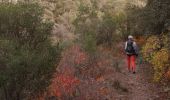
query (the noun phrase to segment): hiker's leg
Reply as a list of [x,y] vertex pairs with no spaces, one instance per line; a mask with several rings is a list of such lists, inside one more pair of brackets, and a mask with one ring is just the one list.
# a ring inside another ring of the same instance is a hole
[[135,73],[136,69],[136,58],[134,54],[132,57],[131,55],[131,59],[132,69]]
[[128,56],[127,55],[127,60],[128,68],[129,72],[131,69],[131,59],[130,58],[132,57]]

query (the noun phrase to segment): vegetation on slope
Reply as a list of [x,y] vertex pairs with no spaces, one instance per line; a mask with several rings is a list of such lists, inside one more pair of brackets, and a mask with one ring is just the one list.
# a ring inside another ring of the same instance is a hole
[[50,78],[56,68],[55,64],[59,61],[60,51],[57,46],[52,46],[51,42],[49,38],[52,28],[52,23],[42,21],[42,17],[43,11],[41,7],[36,4],[0,4],[0,60],[1,64],[0,69],[0,100],[22,100],[30,96],[35,93],[42,92],[47,87],[50,82]]
[[[20,100],[25,99],[35,93],[43,92],[49,85],[51,77],[55,70],[59,61],[60,53],[60,48],[54,45],[56,41],[60,47],[68,48],[66,47],[74,42],[77,45],[81,45],[81,48],[77,47],[85,53],[90,54],[90,58],[94,58],[86,62],[90,65],[86,71],[89,71],[89,76],[102,74],[102,69],[93,73],[93,70],[97,70],[96,65],[91,65],[89,64],[97,63],[97,57],[101,56],[97,49],[101,46],[114,50],[115,54],[122,51],[114,46],[125,40],[129,34],[135,35],[137,41],[141,38],[147,41],[140,42],[141,52],[143,59],[151,64],[154,79],[157,82],[170,79],[170,69],[169,65],[170,49],[170,45],[169,41],[170,37],[169,32],[170,34],[170,0],[150,0],[142,2],[141,0],[137,0],[133,3],[132,0],[59,0],[24,0],[14,4],[8,2],[10,0],[2,0],[6,3],[0,3],[0,70],[0,99],[15,100]],[[65,79],[64,80],[72,81],[62,76],[58,81]],[[84,70],[75,65],[78,72]],[[53,41],[50,40],[52,36]],[[71,93],[68,97],[73,95]],[[81,57],[78,61],[82,59]],[[77,80],[72,78],[70,79]]]

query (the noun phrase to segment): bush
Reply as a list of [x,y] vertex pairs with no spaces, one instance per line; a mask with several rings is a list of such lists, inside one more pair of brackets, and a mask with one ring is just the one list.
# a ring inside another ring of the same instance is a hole
[[103,19],[100,24],[99,27],[99,33],[97,35],[97,40],[98,44],[107,44],[107,46],[111,47],[115,39],[115,42],[118,37],[115,33],[116,33],[116,22],[114,18],[114,17],[109,14],[106,13],[103,17]]
[[49,84],[51,75],[52,75],[56,68],[55,64],[59,62],[59,58],[60,54],[60,49],[56,46],[52,46],[49,38],[48,38],[51,32],[52,28],[52,24],[42,20],[43,10],[41,7],[36,4],[0,4],[0,60],[0,64],[1,62],[0,69],[0,99],[4,100],[22,100],[31,96],[35,93],[39,93],[46,89]]
[[85,3],[80,3],[77,16],[73,24],[74,24],[75,28],[75,34],[76,32],[79,36],[79,40],[83,46],[86,51],[92,51],[94,52],[97,45],[105,45],[110,47],[117,41],[120,36],[120,34],[116,34],[118,23],[122,23],[119,21],[123,20],[123,16],[122,18],[118,18],[121,16],[116,16],[116,14],[114,15],[109,12],[105,11],[101,11],[100,7],[99,7],[97,2],[96,4],[96,0],[92,0],[91,2],[90,0],[90,5],[84,4]]
[[163,78],[163,76],[166,72],[167,68],[168,70],[169,64],[169,56],[168,41],[167,35],[156,36],[154,35],[152,36],[150,36],[147,40],[145,45],[143,46],[142,51],[143,56],[145,60],[152,64],[154,69],[154,81],[158,82],[159,81]]
[[96,38],[93,33],[86,33],[84,37],[84,42],[83,40],[84,44],[83,42],[83,48],[91,54],[95,52],[96,50]]
[[89,53],[91,54],[95,52],[96,48],[96,37],[97,31],[99,20],[97,16],[97,13],[95,8],[91,7],[89,7],[86,5],[81,4],[79,8],[79,12],[76,19],[75,19],[74,23],[75,29],[75,33],[79,35],[79,41],[84,49],[85,50]]

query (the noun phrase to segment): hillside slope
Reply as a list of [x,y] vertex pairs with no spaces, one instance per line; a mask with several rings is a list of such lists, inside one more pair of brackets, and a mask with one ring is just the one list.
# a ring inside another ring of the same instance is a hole
[[91,63],[87,63],[89,58],[79,47],[80,46],[74,46],[69,49],[63,54],[63,58],[60,63],[57,69],[56,68],[56,73],[48,90],[45,94],[45,95],[39,98],[38,100],[44,100],[44,98],[48,98],[48,99],[52,98],[55,100],[110,100],[169,100],[167,99],[169,98],[164,95],[160,94],[161,93],[157,91],[161,89],[159,88],[151,82],[152,78],[152,76],[150,72],[147,67],[149,67],[149,66],[145,64],[139,65],[138,63],[137,69],[137,73],[133,74],[129,72],[128,71],[126,67],[126,60],[124,54],[120,51],[120,55],[117,55],[112,52],[111,51],[106,49],[100,48],[98,52],[100,52],[97,58]]

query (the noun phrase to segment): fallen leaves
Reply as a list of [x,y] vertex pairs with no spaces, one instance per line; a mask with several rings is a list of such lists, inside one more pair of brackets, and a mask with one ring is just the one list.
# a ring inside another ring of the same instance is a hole
[[101,87],[98,91],[99,91],[100,95],[108,95],[110,91],[109,92],[109,88],[105,87]]

